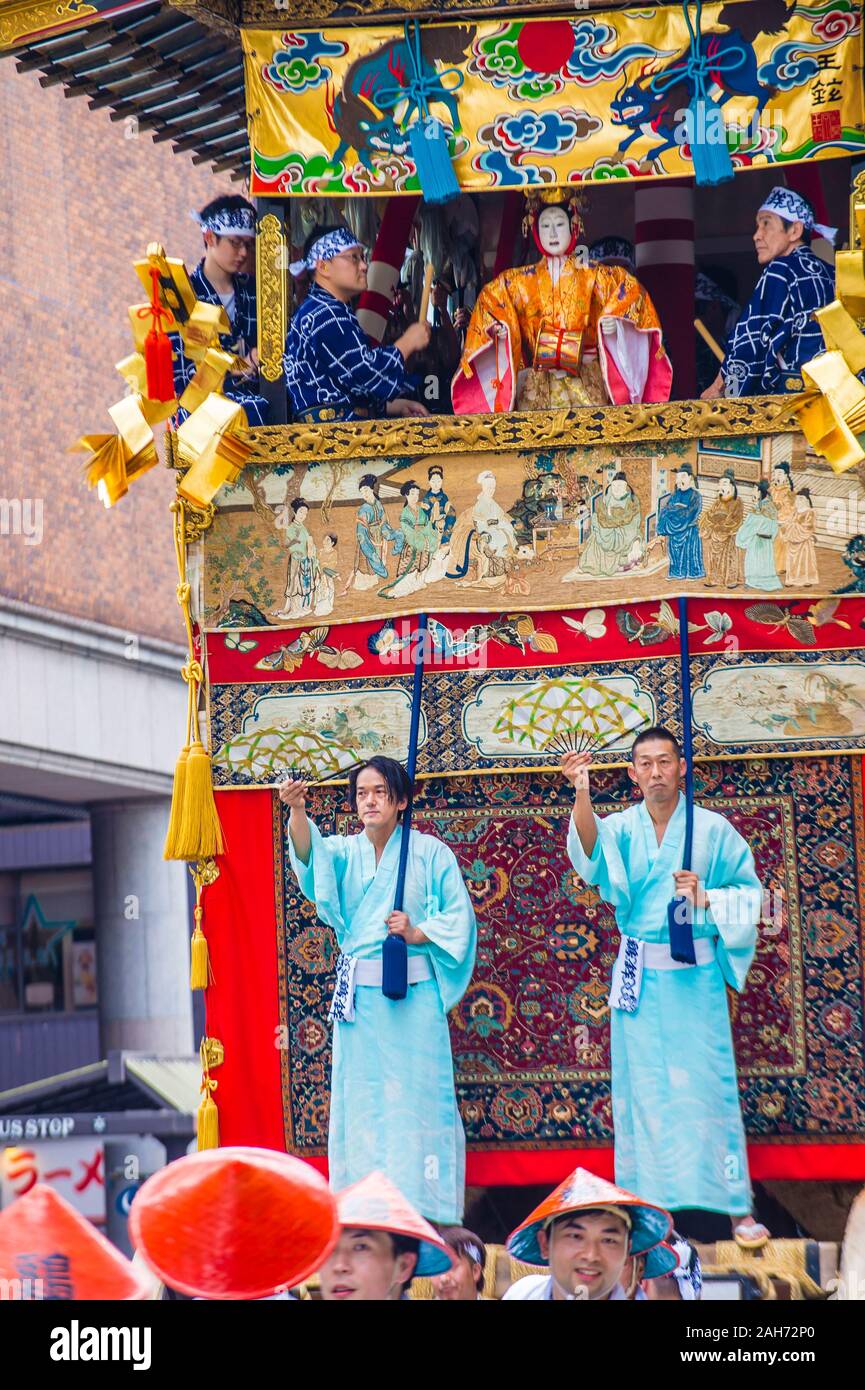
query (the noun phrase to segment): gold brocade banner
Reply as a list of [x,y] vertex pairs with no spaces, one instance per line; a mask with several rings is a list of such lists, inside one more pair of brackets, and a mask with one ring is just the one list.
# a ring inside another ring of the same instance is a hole
[[[431,114],[445,126],[460,187],[469,190],[528,187],[557,183],[692,175],[690,138],[709,144],[725,137],[736,169],[847,155],[864,150],[861,7],[852,0],[805,4],[778,0],[734,0],[701,8],[699,54],[693,52],[683,5],[558,18],[529,18],[421,26],[421,78]],[[423,113],[405,91],[415,80],[412,43],[403,25],[322,30],[243,31],[254,194],[265,196],[370,194],[420,191],[406,131]],[[708,100],[693,119],[684,116],[696,96],[693,59],[709,70]]]

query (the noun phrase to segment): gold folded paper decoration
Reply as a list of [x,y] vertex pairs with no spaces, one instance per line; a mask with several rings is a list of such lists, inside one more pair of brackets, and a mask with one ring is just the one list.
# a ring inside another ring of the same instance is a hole
[[196,300],[195,306],[188,320],[180,329],[187,355],[195,361],[202,360],[210,346],[217,341],[220,334],[230,333],[231,327],[224,306],[209,304]]
[[842,352],[829,350],[802,367],[802,376],[806,387],[812,389],[790,403],[807,440],[829,463],[836,472],[843,472],[865,460],[865,387],[852,372]]
[[129,484],[159,462],[152,430],[143,413],[141,400],[136,395],[121,399],[108,410],[117,428],[117,434],[100,434],[82,435],[69,451],[87,451],[93,455],[86,465],[87,486],[97,488],[98,494],[106,507],[111,507],[128,492]]
[[248,423],[245,413],[239,404],[212,392],[177,430],[176,438],[180,460],[191,465],[178,481],[178,493],[198,507],[208,506],[221,486],[236,481],[246,462],[252,447],[244,436]]
[[865,369],[865,336],[848,310],[848,305],[840,303],[840,297],[828,305],[816,311],[815,316],[821,328],[827,350],[841,352],[851,372],[857,374]]
[[197,410],[210,394],[222,392],[225,377],[229,372],[243,370],[245,364],[233,354],[224,351],[220,348],[212,346],[205,353],[193,377],[185,389],[180,399],[180,405],[191,413]]
[[859,248],[837,252],[835,258],[836,280],[836,295],[842,300],[851,314],[857,317],[865,317],[865,203],[854,205],[853,215],[858,235]]
[[117,362],[114,367],[130,388],[131,392],[139,397],[139,402],[143,416],[150,426],[163,422],[176,412],[178,404],[177,400],[166,402],[151,400],[146,397],[146,366],[142,352],[136,352]]
[[[136,261],[133,267],[149,295],[151,291],[150,268],[155,267],[159,272],[158,286],[160,303],[173,314],[187,353],[194,361],[201,361],[219,334],[230,334],[231,326],[224,306],[203,303],[197,299],[183,260],[167,257],[160,243],[150,243],[147,248],[146,259]],[[129,312],[133,327],[133,334],[137,333],[134,315],[141,306],[131,306]],[[136,336],[136,348],[140,346]]]

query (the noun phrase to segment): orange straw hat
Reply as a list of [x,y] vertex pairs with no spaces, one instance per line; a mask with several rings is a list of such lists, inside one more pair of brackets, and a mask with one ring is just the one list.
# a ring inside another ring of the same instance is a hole
[[299,1284],[322,1264],[340,1236],[336,1202],[323,1178],[302,1160],[273,1150],[242,1147],[229,1147],[190,1154],[159,1170],[143,1184],[132,1204],[129,1221],[130,1239],[159,1278],[171,1288],[185,1294],[210,1299],[253,1300],[267,1296],[284,1287]]
[[144,1300],[150,1296],[150,1281],[133,1268],[132,1263],[48,1184],[37,1184],[0,1213],[0,1279],[24,1298],[85,1301],[100,1300]]
[[443,1273],[450,1269],[455,1262],[452,1252],[436,1231],[410,1204],[395,1185],[381,1171],[374,1171],[365,1178],[346,1188],[337,1195],[340,1227],[379,1231],[419,1239],[420,1246],[415,1276],[426,1277]]
[[510,1254],[522,1261],[534,1264],[546,1264],[537,1239],[539,1232],[547,1228],[557,1218],[578,1210],[617,1209],[628,1224],[630,1233],[629,1250],[631,1254],[642,1254],[666,1239],[673,1229],[672,1218],[668,1212],[643,1200],[586,1170],[578,1168],[553,1191],[508,1238],[507,1247]]

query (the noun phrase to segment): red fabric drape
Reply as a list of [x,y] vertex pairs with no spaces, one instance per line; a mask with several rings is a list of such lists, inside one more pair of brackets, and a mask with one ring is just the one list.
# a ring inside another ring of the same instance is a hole
[[280,1071],[277,951],[272,834],[273,793],[269,790],[215,794],[228,852],[218,859],[219,877],[204,893],[204,921],[214,981],[205,994],[207,1035],[219,1039],[225,1046],[225,1061],[212,1075],[219,1082],[214,1096],[219,1112],[220,1138],[223,1145],[253,1145],[284,1150]]

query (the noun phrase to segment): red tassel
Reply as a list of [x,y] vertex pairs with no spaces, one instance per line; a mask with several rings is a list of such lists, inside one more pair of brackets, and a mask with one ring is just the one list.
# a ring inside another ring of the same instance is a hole
[[144,357],[146,373],[146,396],[151,401],[170,402],[175,399],[171,343],[161,326],[162,319],[172,322],[172,314],[160,305],[158,295],[159,271],[153,266],[150,271],[153,287],[150,305],[139,311],[140,316],[151,316],[152,326],[146,337],[144,347]]
[[173,400],[175,396],[175,389],[173,373],[172,348],[170,340],[166,334],[158,335],[157,343],[158,366],[162,391],[160,399],[166,402]]

